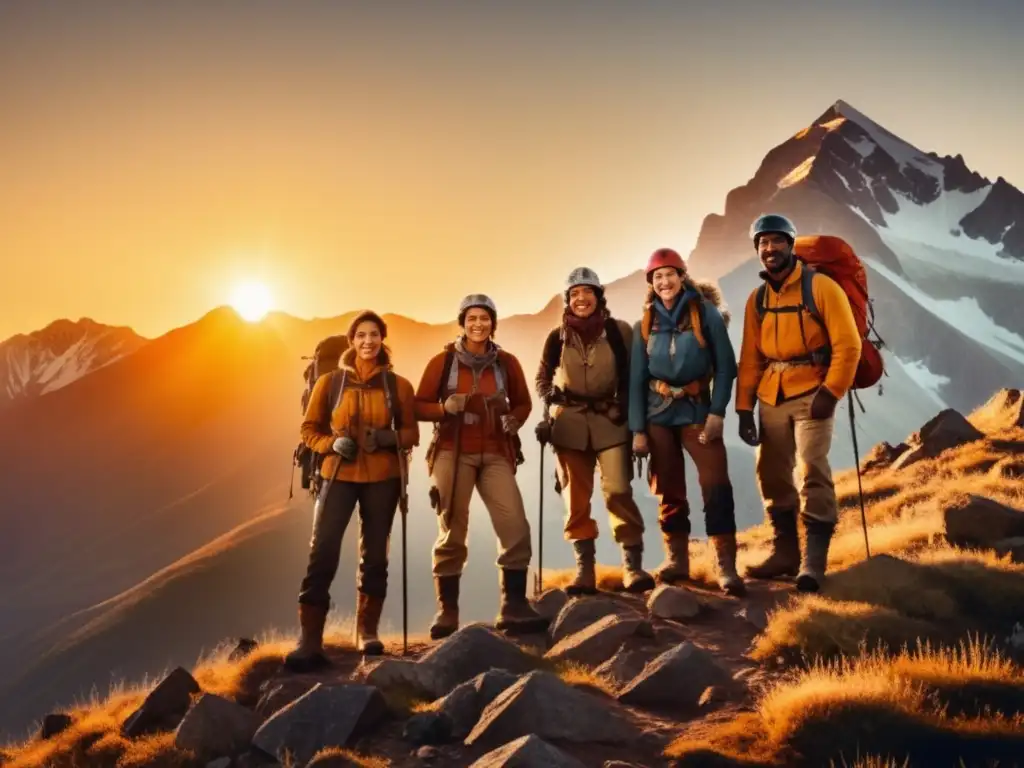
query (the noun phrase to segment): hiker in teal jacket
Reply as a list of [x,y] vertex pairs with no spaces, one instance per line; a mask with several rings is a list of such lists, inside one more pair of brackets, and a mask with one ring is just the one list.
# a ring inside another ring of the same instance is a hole
[[736,571],[736,530],[733,491],[728,474],[726,451],[722,435],[724,418],[737,374],[735,354],[727,332],[728,311],[721,311],[721,294],[714,285],[695,283],[687,277],[685,264],[677,252],[666,248],[654,252],[647,266],[649,289],[642,319],[634,326],[631,358],[628,420],[636,456],[650,456],[651,491],[659,499],[659,523],[668,560],[656,575],[664,583],[675,583],[689,578],[688,546],[690,529],[683,450],[694,460],[702,493],[707,533],[717,554],[720,587],[727,592],[738,596],[746,591]]

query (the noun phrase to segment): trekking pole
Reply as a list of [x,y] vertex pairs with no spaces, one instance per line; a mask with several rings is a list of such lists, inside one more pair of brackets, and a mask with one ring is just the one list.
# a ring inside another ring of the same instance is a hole
[[847,394],[850,417],[851,432],[855,457],[855,464],[857,476],[859,497],[866,552],[866,559],[871,558],[869,546],[865,507],[859,459],[859,450],[856,432],[853,395],[851,389]]
[[[544,460],[546,444],[542,442],[540,446],[539,494],[538,550],[538,580],[535,595],[539,595],[543,590],[543,540],[544,520],[543,516],[544,502]],[[544,420],[548,421],[548,407],[545,405],[544,414]]]
[[402,599],[403,633],[403,656],[408,655],[408,580],[407,557],[407,523],[408,505],[406,456],[401,447],[398,430],[396,430],[396,446],[398,454],[400,481],[400,487],[399,508],[401,516],[402,571]]

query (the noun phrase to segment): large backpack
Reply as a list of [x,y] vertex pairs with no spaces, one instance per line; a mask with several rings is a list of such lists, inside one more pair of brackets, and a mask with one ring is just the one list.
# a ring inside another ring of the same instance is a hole
[[[615,359],[618,387],[617,399],[621,405],[627,403],[629,356],[621,331],[615,319],[608,317],[605,321],[604,327],[607,338]],[[564,344],[564,338],[562,326],[552,330],[545,342],[542,355],[546,367],[551,376],[559,366]]]
[[[850,245],[841,238],[829,235],[809,235],[797,237],[794,244],[794,256],[804,264],[801,282],[801,305],[795,309],[805,309],[818,324],[825,328],[823,320],[817,308],[812,289],[813,275],[818,272],[832,278],[843,290],[849,300],[862,342],[861,356],[857,368],[852,389],[864,389],[874,386],[885,373],[884,362],[880,350],[884,343],[875,329],[873,305],[869,295],[865,268]],[[765,304],[766,284],[762,284],[757,291],[755,304],[760,322],[767,310]],[[827,361],[831,350],[826,347],[819,350],[808,350],[811,355]],[[873,332],[875,339],[869,338]]]

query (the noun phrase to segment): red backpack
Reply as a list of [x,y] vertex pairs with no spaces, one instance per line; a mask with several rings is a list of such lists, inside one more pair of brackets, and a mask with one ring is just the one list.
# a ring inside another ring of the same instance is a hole
[[[809,313],[819,324],[824,325],[815,303],[811,286],[814,272],[819,272],[833,279],[843,290],[848,297],[862,342],[861,354],[852,389],[864,389],[874,386],[885,373],[884,364],[880,349],[884,344],[874,327],[874,311],[868,292],[866,272],[862,263],[848,243],[841,238],[829,235],[809,235],[797,237],[794,244],[794,254],[805,266],[802,275],[802,303]],[[759,313],[763,317],[765,284],[758,289],[756,305]],[[874,341],[869,337],[872,332],[875,337]]]

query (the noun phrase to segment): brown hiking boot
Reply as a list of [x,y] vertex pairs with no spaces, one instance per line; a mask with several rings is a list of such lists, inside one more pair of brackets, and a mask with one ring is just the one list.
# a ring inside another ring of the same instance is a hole
[[375,597],[359,592],[357,596],[356,635],[356,649],[365,655],[379,655],[383,653],[384,647],[377,635],[379,621],[384,602],[383,598]]
[[623,568],[622,572],[623,586],[626,591],[632,593],[641,593],[655,588],[655,579],[642,568],[643,544],[633,546],[623,547]]
[[438,609],[430,629],[430,638],[439,639],[449,636],[459,628],[459,591],[461,574],[435,577],[435,587],[438,605]]
[[328,606],[316,606],[300,603],[298,609],[298,613],[301,633],[297,648],[285,656],[284,665],[288,670],[299,673],[312,671],[330,665],[330,661],[324,653],[322,642],[324,628],[328,611]]
[[543,632],[548,628],[549,621],[534,610],[526,598],[527,570],[515,570],[502,568],[501,573],[502,601],[494,627],[499,630],[522,633]]
[[747,578],[770,580],[796,576],[800,565],[800,551],[795,510],[776,510],[768,513],[774,530],[771,554],[761,562],[748,567],[746,573]]
[[658,581],[665,584],[674,584],[689,579],[689,558],[688,554],[689,540],[688,535],[680,534],[663,534],[663,541],[666,553],[666,559],[655,575]]
[[576,578],[565,589],[566,593],[573,596],[584,594],[592,595],[597,593],[595,567],[595,543],[593,539],[573,541],[573,546],[575,553],[577,568]]
[[806,538],[804,556],[796,582],[797,590],[803,592],[818,592],[823,584],[827,567],[827,559],[830,542],[834,532],[834,524],[813,520],[805,519]]
[[717,558],[718,582],[721,589],[728,594],[734,596],[743,596],[746,592],[745,584],[737,572],[736,567],[737,544],[735,533],[710,537]]

